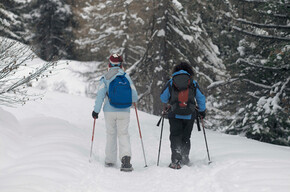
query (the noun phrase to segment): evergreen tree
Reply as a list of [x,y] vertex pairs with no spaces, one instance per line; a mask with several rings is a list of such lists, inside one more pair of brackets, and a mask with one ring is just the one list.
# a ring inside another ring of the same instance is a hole
[[[146,41],[144,37],[144,29],[148,23],[147,19],[148,15],[146,15],[146,5],[148,2],[143,0],[129,1],[124,0],[116,1],[110,1],[100,0],[98,1],[88,2],[84,5],[80,3],[80,6],[84,6],[81,10],[78,20],[80,24],[79,28],[76,32],[79,38],[76,41],[78,57],[84,60],[95,60],[102,61],[107,60],[110,53],[117,52],[122,55],[126,63],[126,67],[130,66],[141,58],[145,51]],[[136,9],[136,6],[141,6],[144,5],[141,11]],[[103,66],[108,65],[105,62]]]
[[55,57],[60,58],[70,58],[72,55],[73,38],[72,27],[74,24],[71,10],[69,4],[68,6],[64,0],[49,0],[45,1],[37,0],[32,5],[32,11],[31,13],[32,17],[31,21],[32,31],[34,34],[31,39],[33,45],[37,54],[43,59],[48,60],[55,60]]
[[102,62],[98,67],[91,66],[92,69],[90,73],[82,74],[87,78],[90,83],[88,90],[87,95],[95,97],[97,81],[96,76],[100,75],[108,68],[108,58],[111,53],[120,53],[124,59],[124,66],[126,70],[140,59],[146,50],[146,45],[147,29],[149,25],[151,12],[149,10],[151,6],[149,0],[143,0],[129,1],[125,0],[117,1],[112,1],[98,0],[100,1],[85,2],[80,1],[74,7],[78,7],[75,12],[79,16],[77,18],[79,25],[74,34],[79,37],[75,42],[76,42],[75,52],[77,53],[77,57],[81,60],[93,60]]
[[185,61],[191,63],[195,72],[195,78],[206,92],[206,86],[215,81],[225,79],[227,76],[223,62],[218,57],[218,49],[212,42],[208,35],[203,29],[203,25],[200,21],[199,15],[191,11],[189,3],[185,6],[185,3],[182,4],[177,1],[164,0],[160,1],[154,1],[154,14],[152,18],[150,36],[146,51],[143,57],[139,62],[135,64],[130,73],[135,75],[133,78],[137,81],[136,86],[141,96],[139,100],[144,110],[154,114],[159,114],[163,108],[159,96],[163,86],[170,77],[173,67],[181,61]]
[[[270,0],[266,1],[233,1],[234,5],[238,5],[233,15],[231,23],[233,31],[232,34],[239,39],[237,47],[237,54],[233,54],[232,58],[233,62],[228,68],[231,72],[231,79],[224,83],[222,98],[229,100],[225,104],[229,110],[231,105],[237,112],[232,116],[228,116],[225,121],[233,120],[224,124],[227,133],[236,134],[243,134],[250,138],[266,142],[285,145],[290,145],[290,123],[289,114],[290,100],[289,96],[290,90],[289,56],[290,50],[289,43],[290,39],[289,32],[289,7],[287,7],[288,2],[283,0],[279,1],[274,1]],[[245,6],[247,10],[243,9]]]
[[6,0],[0,2],[0,36],[3,36],[18,40],[23,41],[24,26],[22,17],[20,15],[21,9],[23,8],[24,4],[18,1],[14,0]]

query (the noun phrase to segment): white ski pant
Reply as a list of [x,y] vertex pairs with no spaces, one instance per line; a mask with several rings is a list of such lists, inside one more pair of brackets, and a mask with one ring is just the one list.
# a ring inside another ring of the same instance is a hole
[[126,112],[104,112],[106,127],[106,131],[107,139],[106,137],[105,162],[108,163],[116,163],[117,157],[117,140],[118,138],[119,146],[119,157],[120,159],[125,156],[131,156],[131,151],[130,138],[129,134],[128,129],[130,118],[130,113]]

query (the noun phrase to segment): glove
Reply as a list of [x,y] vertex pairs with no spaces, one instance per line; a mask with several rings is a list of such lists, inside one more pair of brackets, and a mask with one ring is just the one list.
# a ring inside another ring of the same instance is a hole
[[98,112],[97,114],[94,110],[92,113],[92,117],[95,119],[98,119]]
[[199,112],[200,117],[203,119],[204,119],[206,115],[205,111],[201,111],[203,112]]
[[167,108],[166,106],[162,112],[163,117],[164,116],[168,115],[168,114],[170,107],[171,106],[167,106]]

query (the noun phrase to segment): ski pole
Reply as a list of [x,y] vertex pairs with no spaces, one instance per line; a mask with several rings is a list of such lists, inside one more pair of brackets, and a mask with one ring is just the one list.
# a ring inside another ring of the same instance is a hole
[[158,128],[160,124],[162,119],[163,119],[163,116],[161,116],[157,124]]
[[[160,137],[159,148],[158,153],[157,166],[159,166],[160,153],[161,149],[162,134],[163,132],[164,118],[164,116],[160,117],[162,118],[162,122],[161,129]],[[159,126],[160,122],[158,122],[157,126]]]
[[89,162],[91,162],[92,150],[93,146],[94,136],[95,126],[96,118],[94,118],[93,129],[92,138],[91,142],[91,146],[90,155]]
[[201,116],[201,119],[203,130],[204,137],[207,151],[208,160],[208,164],[212,163],[211,162],[209,152],[207,141],[206,136],[204,124],[203,118]]
[[164,104],[164,109],[160,118],[157,124],[158,128],[159,126],[161,122],[161,121],[168,112],[170,108],[170,106],[166,107]]
[[136,115],[138,125],[140,137],[142,147],[145,164],[145,167],[147,167],[147,163],[146,160],[144,147],[143,142],[141,131],[139,121],[137,110],[136,103],[134,103]]
[[170,106],[165,107],[167,106],[165,105],[164,104],[164,109],[162,113],[162,115],[157,124],[158,128],[160,124],[162,121],[161,130],[160,137],[159,148],[158,153],[157,166],[159,166],[160,153],[161,149],[161,144],[163,132],[164,122],[165,116],[168,112],[170,108]]
[[198,113],[198,109],[196,108],[195,107],[196,116],[196,120],[197,130],[200,131],[201,131],[200,127],[199,118],[197,117],[199,117]]

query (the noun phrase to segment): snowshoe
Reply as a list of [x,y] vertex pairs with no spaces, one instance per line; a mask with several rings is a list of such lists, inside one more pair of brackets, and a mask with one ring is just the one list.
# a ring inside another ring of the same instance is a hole
[[173,162],[169,164],[169,167],[173,169],[181,169],[181,166],[180,161],[175,161],[177,162]]
[[129,172],[133,171],[132,163],[131,165],[130,162],[131,157],[129,156],[124,156],[121,160],[122,164],[120,170],[120,171]]

